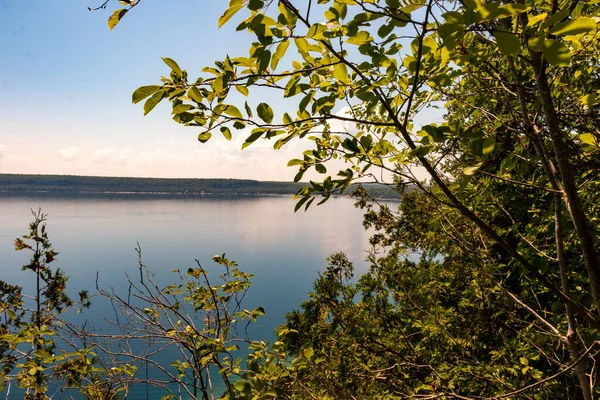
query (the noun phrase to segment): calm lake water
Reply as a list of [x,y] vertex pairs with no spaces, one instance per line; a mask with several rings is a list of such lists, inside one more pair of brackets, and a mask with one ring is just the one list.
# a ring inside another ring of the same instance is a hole
[[[136,241],[141,245],[144,262],[155,275],[158,282],[175,283],[177,278],[171,271],[176,268],[186,271],[198,259],[204,267],[212,265],[212,255],[225,253],[230,260],[236,260],[241,270],[255,275],[243,308],[264,307],[266,314],[253,332],[253,339],[273,339],[275,327],[284,322],[285,313],[299,306],[312,288],[312,283],[326,264],[326,256],[343,250],[354,263],[357,273],[369,268],[365,262],[369,234],[362,228],[362,212],[354,208],[352,200],[345,198],[332,198],[324,205],[294,214],[294,200],[284,197],[216,197],[186,198],[110,195],[53,196],[48,194],[26,195],[0,195],[0,279],[25,286],[24,290],[30,293],[35,284],[31,272],[21,271],[21,266],[29,261],[29,252],[14,252],[13,240],[27,232],[28,223],[32,220],[30,209],[40,208],[49,215],[47,223],[51,242],[60,254],[53,266],[62,268],[70,278],[68,284],[70,294],[74,297],[82,289],[94,290],[97,270],[101,287],[127,291],[126,272],[133,276],[137,273]],[[103,313],[109,312],[101,305],[81,315],[95,324],[102,325]]]

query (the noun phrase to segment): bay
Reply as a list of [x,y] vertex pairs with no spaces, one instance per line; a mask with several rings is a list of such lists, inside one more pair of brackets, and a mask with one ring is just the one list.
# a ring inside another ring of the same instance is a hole
[[[164,196],[98,195],[57,195],[42,193],[23,195],[0,194],[0,279],[23,286],[25,292],[32,292],[34,282],[31,273],[20,269],[31,256],[25,252],[14,252],[13,239],[26,233],[28,224],[32,219],[31,210],[41,208],[48,216],[48,228],[51,242],[60,254],[53,266],[62,268],[69,277],[68,292],[73,298],[83,288],[93,293],[97,278],[101,288],[112,288],[121,293],[127,289],[125,274],[137,276],[137,242],[141,246],[144,262],[155,275],[156,281],[165,285],[178,281],[173,269],[185,270],[194,266],[197,258],[204,267],[212,266],[212,255],[225,253],[229,259],[237,261],[241,270],[254,274],[252,286],[245,300],[244,307],[249,309],[262,306],[266,312],[252,332],[253,339],[273,340],[275,327],[284,322],[285,313],[298,307],[312,287],[312,283],[326,264],[326,256],[343,250],[353,262],[358,273],[368,269],[365,260],[369,234],[362,228],[362,212],[354,208],[352,200],[347,198],[333,198],[323,205],[294,213],[294,200],[287,197],[201,197],[189,198]],[[111,312],[100,300],[78,317],[101,328],[104,316]]]

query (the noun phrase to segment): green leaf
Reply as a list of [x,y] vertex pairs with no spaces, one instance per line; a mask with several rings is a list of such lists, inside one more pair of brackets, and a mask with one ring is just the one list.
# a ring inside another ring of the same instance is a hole
[[231,140],[232,136],[230,129],[227,127],[222,126],[220,129],[220,130],[223,135],[227,140]]
[[497,18],[503,18],[508,16],[512,16],[527,12],[531,9],[531,7],[523,4],[515,3],[507,4],[498,8],[498,13]]
[[333,73],[334,77],[339,81],[343,83],[347,82],[348,74],[347,68],[346,65],[342,62],[340,62],[334,66]]
[[322,164],[316,164],[315,167],[316,171],[321,174],[325,174],[327,171],[326,167]]
[[373,41],[373,37],[366,31],[359,31],[359,32],[349,38],[346,42],[350,44],[359,45],[361,45]]
[[189,98],[196,102],[197,103],[201,103],[204,99],[200,91],[197,87],[194,86],[189,89],[187,94]]
[[264,134],[266,130],[261,128],[260,128],[253,130],[253,131],[250,136],[247,137],[245,141],[242,145],[242,149],[246,148],[254,142]]
[[260,74],[264,72],[268,69],[271,59],[271,52],[268,50],[264,50],[261,54],[259,58],[259,63],[257,72]]
[[419,146],[414,149],[410,151],[410,154],[416,157],[425,157],[428,153],[434,149],[434,145],[421,145],[423,146]]
[[391,24],[384,24],[379,28],[377,33],[381,38],[385,38],[386,37],[393,31],[394,27],[394,25],[390,23]]
[[314,351],[312,347],[310,347],[305,349],[304,348],[303,353],[304,357],[308,359],[312,358],[314,354]]
[[536,36],[532,36],[528,41],[528,47],[532,50],[537,52],[541,52],[543,48],[543,45],[544,41],[543,37]]
[[529,27],[533,26],[539,22],[543,20],[547,17],[547,13],[543,13],[533,16],[529,16],[527,26],[525,27]]
[[289,41],[287,38],[278,44],[274,54],[271,60],[271,70],[275,70],[278,64],[281,59],[285,54],[289,45]]
[[564,9],[551,15],[542,25],[542,28],[547,28],[552,26],[565,18],[569,15],[571,11],[568,6],[564,8]]
[[242,8],[243,8],[244,4],[243,0],[234,0],[230,1],[229,6],[225,12],[219,17],[218,22],[218,28],[219,28],[223,25]]
[[521,42],[516,34],[507,32],[495,31],[494,34],[499,49],[501,53],[508,56],[512,56],[517,55],[521,53]]
[[174,115],[186,112],[194,108],[195,107],[189,104],[178,104],[173,108],[172,113]]
[[237,391],[245,393],[249,393],[251,390],[251,385],[249,382],[241,380],[239,380],[234,383],[234,387]]
[[111,31],[119,22],[122,18],[127,12],[129,10],[125,9],[119,9],[115,11],[114,11],[112,15],[109,17],[108,22],[108,26]]
[[311,38],[315,40],[323,40],[324,38],[323,33],[328,30],[326,26],[322,24],[316,23],[311,26],[308,31],[306,35],[307,38]]
[[182,74],[182,71],[178,64],[172,59],[167,57],[163,57],[162,60],[179,76],[183,75]]
[[223,112],[228,115],[233,117],[243,119],[243,115],[242,114],[238,108],[232,105],[225,105],[223,109]]
[[596,28],[596,22],[593,18],[587,17],[580,17],[575,19],[566,21],[559,23],[550,29],[549,33],[556,35],[572,35],[589,32]]
[[144,107],[144,115],[147,115],[165,96],[165,92],[161,90],[159,90],[159,91],[155,93],[145,102]]
[[594,135],[590,133],[580,134],[579,137],[580,141],[584,144],[594,146],[598,146]]
[[198,141],[202,142],[200,143],[204,143],[206,142],[211,138],[212,134],[208,131],[201,133],[198,136]]
[[240,85],[234,85],[235,89],[243,95],[247,97],[249,93],[249,91],[247,87]]
[[585,107],[589,107],[594,105],[598,103],[600,101],[600,97],[596,96],[596,94],[592,93],[593,94],[589,94],[582,96],[581,100]]
[[[302,198],[296,203],[294,210],[294,212],[296,212],[311,198],[308,196],[306,196]],[[295,182],[297,182],[296,179]]]
[[529,365],[529,361],[528,359],[524,357],[520,357],[520,359],[519,360],[522,365]]
[[548,39],[543,42],[542,51],[544,57],[550,64],[560,66],[566,66],[570,65],[571,56],[569,48],[563,43],[553,39]]
[[251,117],[252,119],[253,115],[252,110],[251,109],[247,102],[245,102],[244,107],[246,112],[250,119]]
[[299,182],[302,178],[306,170],[301,168],[295,176],[293,180],[293,182]]
[[305,38],[299,37],[301,38],[294,38],[294,41],[296,46],[298,50],[301,54],[307,54],[309,49],[309,45],[307,40]]
[[248,4],[248,8],[252,11],[257,11],[264,7],[264,0],[249,0]]
[[300,165],[304,164],[304,161],[299,159],[293,159],[289,161],[287,165],[289,167],[293,166]]
[[257,113],[260,118],[265,122],[267,123],[271,123],[273,119],[273,111],[269,105],[265,103],[260,103],[257,107]]
[[494,150],[496,142],[496,138],[489,136],[491,137],[486,137],[483,143],[483,150],[482,148],[483,155],[485,155],[489,154]]
[[148,86],[143,86],[135,90],[133,94],[132,95],[132,104],[136,104],[147,97],[160,90],[160,86],[156,85],[150,85]]
[[283,393],[282,389],[278,388],[271,388],[265,392],[265,395],[274,397],[278,398],[283,397]]
[[482,163],[479,163],[475,165],[470,167],[468,167],[463,169],[463,174],[469,176],[474,175],[479,169],[482,165]]

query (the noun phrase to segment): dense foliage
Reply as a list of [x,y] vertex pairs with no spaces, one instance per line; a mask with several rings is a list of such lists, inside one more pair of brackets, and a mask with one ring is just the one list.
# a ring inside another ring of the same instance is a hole
[[[598,25],[600,9],[596,1],[556,0],[493,1],[377,0],[231,0],[218,25],[237,20],[237,29],[256,38],[247,55],[234,55],[204,68],[201,77],[191,78],[173,59],[163,58],[171,73],[160,84],[141,87],[133,93],[134,104],[143,101],[146,114],[165,98],[172,103],[174,121],[197,128],[200,143],[211,139],[215,131],[230,139],[236,130],[246,136],[244,148],[261,139],[273,140],[275,150],[293,140],[304,140],[308,150],[288,164],[298,167],[298,182],[310,169],[324,177],[299,190],[297,209],[348,189],[355,180],[384,183],[402,192],[408,183],[421,189],[403,196],[399,211],[380,206],[359,189],[359,205],[365,209],[365,225],[375,230],[370,272],[353,281],[351,263],[341,254],[334,255],[302,309],[291,313],[272,348],[254,342],[247,369],[234,372],[240,379],[225,393],[227,398],[463,398],[597,398],[600,321],[599,205],[600,201],[600,94]],[[272,98],[295,98],[297,110],[279,110],[252,96],[255,88],[273,91]],[[414,123],[431,108],[443,108],[444,123]],[[141,1],[120,1],[129,7],[115,11],[108,20],[111,29]],[[345,160],[347,168],[331,174],[331,159]],[[417,167],[427,172],[427,180],[418,179]]]
[[[295,354],[308,345],[326,361],[304,376],[323,396],[422,396],[487,397],[491,396],[594,397],[600,304],[600,265],[598,260],[599,76],[598,4],[592,1],[409,1],[387,0],[251,1],[231,0],[218,25],[238,18],[237,30],[247,32],[255,38],[248,55],[234,55],[203,69],[201,77],[191,78],[173,59],[163,58],[172,71],[159,85],[145,86],[133,92],[133,103],[144,101],[145,114],[165,98],[172,103],[175,122],[200,128],[199,141],[205,142],[218,130],[229,140],[233,128],[247,135],[244,148],[260,138],[273,140],[275,150],[292,140],[305,139],[308,150],[288,164],[299,168],[298,181],[312,168],[325,178],[299,191],[297,208],[347,188],[353,181],[366,179],[401,186],[410,183],[419,186],[422,193],[404,197],[401,213],[371,210],[366,223],[381,230],[373,240],[385,256],[373,255],[373,271],[351,286],[341,278],[349,269],[341,258],[317,283],[314,297],[300,313],[291,314],[290,327],[300,331],[290,343]],[[269,88],[278,96],[297,99],[295,112],[282,112],[252,96],[253,88]],[[444,123],[415,123],[428,109],[443,106]],[[344,159],[350,166],[328,177],[329,159]],[[415,177],[416,166],[428,172],[427,184]],[[108,25],[112,28],[128,10],[114,13]],[[409,250],[420,254],[418,262],[403,259]],[[249,97],[242,106],[233,92]]]

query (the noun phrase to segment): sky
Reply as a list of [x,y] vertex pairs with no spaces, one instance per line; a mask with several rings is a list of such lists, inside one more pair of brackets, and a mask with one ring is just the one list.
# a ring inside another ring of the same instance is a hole
[[[131,94],[140,86],[160,83],[160,76],[171,73],[160,57],[172,57],[194,79],[203,67],[228,56],[247,55],[252,39],[250,34],[235,31],[235,22],[217,29],[217,21],[229,2],[222,0],[146,0],[129,12],[111,32],[106,22],[113,10],[120,7],[116,0],[112,0],[108,9],[90,12],[87,8],[100,6],[104,0],[0,0],[0,173],[189,178],[235,178],[290,181],[297,172],[297,167],[285,167],[291,158],[300,158],[307,145],[300,141],[292,142],[279,151],[272,150],[272,141],[258,141],[241,152],[241,146],[248,133],[235,133],[231,142],[216,134],[208,143],[197,142],[198,127],[184,127],[172,121],[170,104],[164,101],[148,115],[143,117],[142,104],[132,105]],[[267,102],[280,114],[288,110],[294,115],[290,100],[252,97],[252,103]]]
[[114,0],[112,8],[91,12],[87,8],[101,5],[100,0],[0,0],[0,173],[57,174],[183,178],[241,178],[265,180],[291,180],[297,171],[286,167],[287,160],[301,156],[302,144],[297,142],[279,151],[273,151],[271,142],[258,142],[241,152],[242,135],[238,135],[230,142],[216,135],[207,144],[197,142],[198,128],[180,126],[170,119],[170,103],[162,104],[144,118],[141,104],[131,104],[131,93],[140,86],[159,83],[160,76],[171,72],[160,57],[173,57],[193,78],[200,69],[228,55],[246,55],[251,41],[250,35],[235,31],[234,23],[217,30],[217,20],[228,4],[222,0],[190,0],[144,1],[124,18],[111,32],[106,20],[119,5]]

